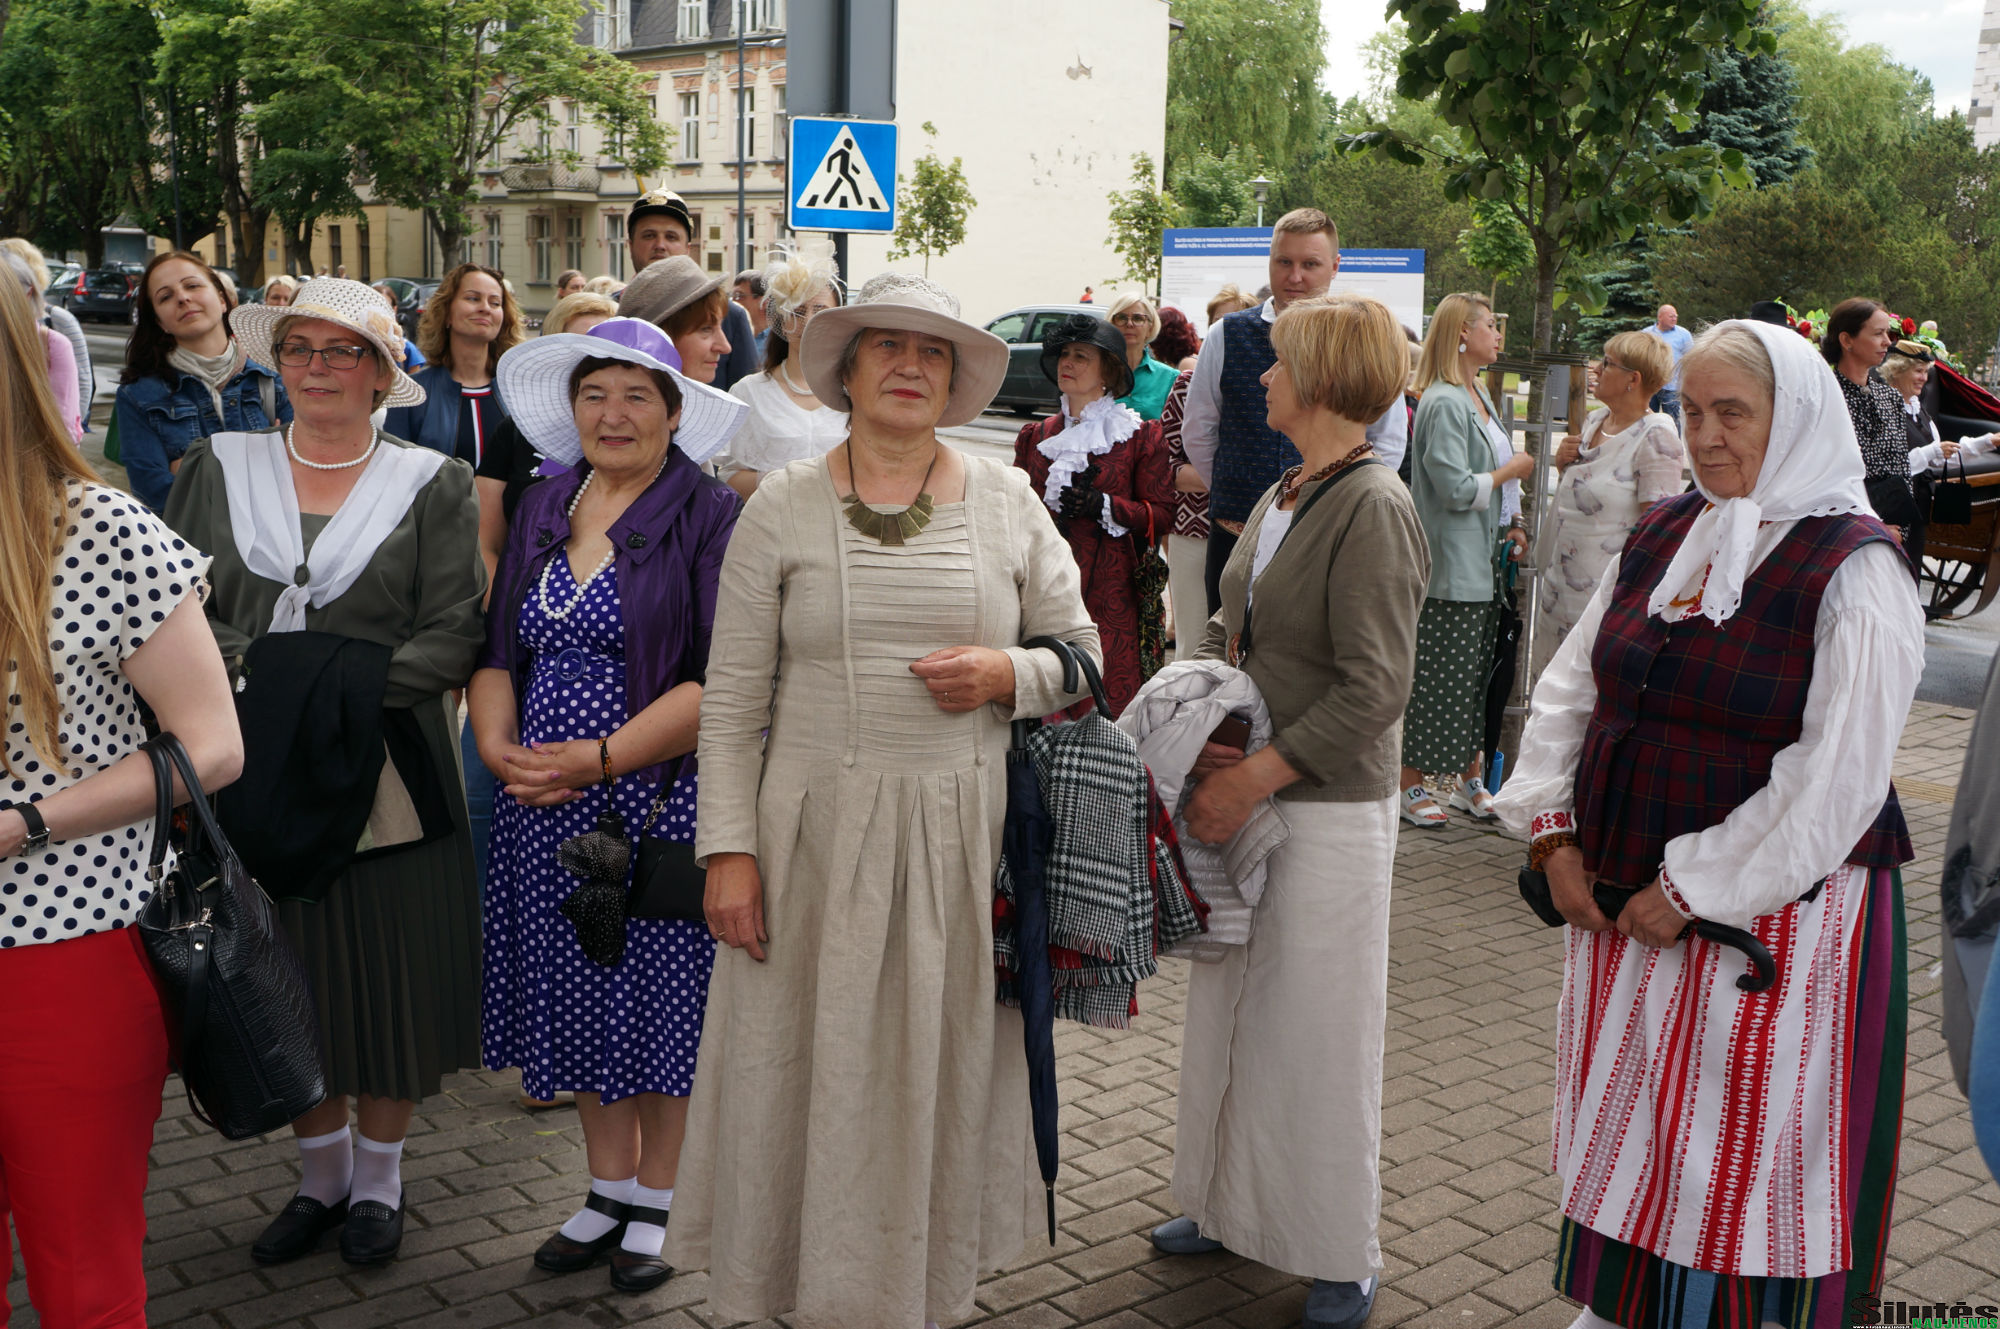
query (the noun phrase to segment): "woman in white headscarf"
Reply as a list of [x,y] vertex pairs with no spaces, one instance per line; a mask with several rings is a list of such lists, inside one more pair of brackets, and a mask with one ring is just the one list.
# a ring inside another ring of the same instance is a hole
[[[1509,829],[1527,834],[1568,930],[1552,1161],[1563,1182],[1555,1287],[1587,1307],[1577,1326],[1700,1329],[1719,1308],[1813,1329],[1842,1324],[1850,1301],[1880,1289],[1901,1114],[1906,996],[1900,873],[1912,851],[1891,783],[1891,764],[1923,664],[1922,620],[1905,562],[1868,503],[1859,451],[1837,382],[1810,345],[1783,328],[1736,320],[1707,331],[1682,360],[1684,428],[1699,490],[1648,510],[1537,687],[1518,765],[1496,805]],[[1739,990],[1743,956],[1686,933],[1695,918],[1751,930],[1778,961],[1777,983],[1761,993]],[[1601,910],[1594,884],[1639,888],[1612,918]]]

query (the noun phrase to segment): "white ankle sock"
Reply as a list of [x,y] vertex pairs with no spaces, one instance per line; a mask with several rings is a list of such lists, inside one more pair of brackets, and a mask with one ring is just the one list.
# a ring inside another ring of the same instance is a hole
[[314,1137],[296,1137],[300,1149],[302,1174],[298,1193],[328,1206],[336,1205],[348,1197],[354,1172],[354,1149],[349,1128],[344,1128]]
[[[664,1226],[636,1221],[630,1221],[620,1246],[629,1253],[657,1256],[663,1251],[666,1230]],[[637,1207],[670,1210],[674,1188],[651,1188],[638,1184],[635,1178],[632,1203]]]
[[1622,1326],[1597,1315],[1587,1307],[1571,1325],[1569,1329],[1622,1329]]
[[[578,1242],[596,1241],[617,1226],[618,1220],[589,1207],[582,1207],[560,1229],[561,1235]],[[625,1204],[631,1204],[637,1176],[621,1180],[606,1180],[593,1177],[589,1192]]]
[[352,1186],[349,1197],[351,1203],[378,1202],[394,1209],[401,1205],[400,1160],[405,1142],[382,1143],[371,1139],[357,1131],[355,1136],[356,1148]]

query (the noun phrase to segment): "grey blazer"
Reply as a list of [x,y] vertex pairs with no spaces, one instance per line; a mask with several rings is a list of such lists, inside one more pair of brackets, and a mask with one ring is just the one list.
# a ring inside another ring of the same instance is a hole
[[[1483,602],[1494,598],[1502,506],[1488,475],[1495,469],[1492,445],[1469,389],[1438,379],[1424,391],[1416,413],[1411,446],[1411,497],[1431,549],[1431,568],[1426,598]],[[1473,387],[1492,410],[1482,387]]]

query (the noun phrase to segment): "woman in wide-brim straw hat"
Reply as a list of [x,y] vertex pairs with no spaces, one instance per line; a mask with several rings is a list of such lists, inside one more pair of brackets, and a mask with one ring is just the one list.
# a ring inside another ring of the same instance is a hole
[[[326,1230],[341,1228],[341,1255],[352,1263],[378,1263],[394,1257],[404,1230],[399,1158],[415,1103],[437,1092],[443,1074],[478,1065],[476,885],[450,692],[465,685],[482,638],[481,601],[486,582],[477,544],[478,511],[469,464],[378,431],[369,421],[377,407],[420,404],[425,394],[395,362],[401,334],[381,296],[359,281],[315,278],[302,283],[291,306],[247,305],[231,311],[231,327],[251,360],[277,366],[295,415],[287,428],[269,433],[218,433],[189,448],[167,505],[168,524],[213,557],[208,616],[222,654],[235,668],[260,637],[303,630],[388,646],[382,731],[414,738],[385,769],[428,813],[413,838],[391,840],[386,823],[369,856],[351,862],[316,899],[286,898],[296,873],[262,878],[308,971],[328,1060],[330,1099],[294,1123],[303,1171],[300,1189],[251,1249],[259,1262],[278,1263],[309,1253]],[[239,790],[282,795],[288,753],[272,753],[265,733]],[[255,734],[265,689],[288,686],[265,670],[250,672],[238,697],[247,732]],[[349,1137],[350,1098],[358,1098],[359,1138]]]
[[936,429],[974,419],[997,391],[1008,363],[1004,343],[959,319],[956,300],[922,278],[886,274],[866,284],[854,304],[816,314],[800,339],[804,373],[818,399],[851,412],[844,444],[766,475],[745,508],[723,565],[701,722],[704,809],[695,843],[708,868],[707,919],[719,943],[669,1255],[710,1271],[710,1304],[732,1320],[788,1315],[799,1325],[903,1329],[971,1314],[976,1281],[1016,1254],[1043,1201],[1032,1157],[1020,1013],[995,1005],[991,919],[993,874],[1005,808],[1005,753],[1011,719],[1044,715],[1065,704],[1056,657],[1017,644],[1050,633],[1099,654],[1071,553],[1021,472],[944,446]]
[[471,688],[471,715],[481,761],[500,779],[484,898],[484,1052],[491,1067],[520,1066],[524,1092],[539,1100],[574,1091],[592,1175],[584,1205],[535,1253],[538,1268],[577,1273],[608,1252],[614,1289],[641,1292],[672,1276],[661,1256],[715,945],[702,922],[652,917],[574,918],[562,911],[583,882],[557,863],[557,849],[615,811],[636,859],[641,838],[693,839],[697,777],[692,758],[721,559],[737,517],[738,499],[700,466],[737,429],[747,407],[685,376],[666,333],[636,318],[612,318],[585,333],[544,336],[507,353],[497,378],[530,445],[571,470],[527,490],[512,524],[491,600],[487,643]]

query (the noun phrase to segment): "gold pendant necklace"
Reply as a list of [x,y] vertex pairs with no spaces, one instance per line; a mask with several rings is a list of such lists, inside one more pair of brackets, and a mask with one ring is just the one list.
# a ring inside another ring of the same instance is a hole
[[[895,512],[880,512],[868,506],[853,489],[843,498],[847,520],[854,529],[883,546],[900,546],[920,533],[929,523],[933,514],[933,496],[926,490],[943,444],[937,444],[930,465],[927,469],[916,500],[905,508]],[[851,484],[855,476],[850,451],[848,459]]]

